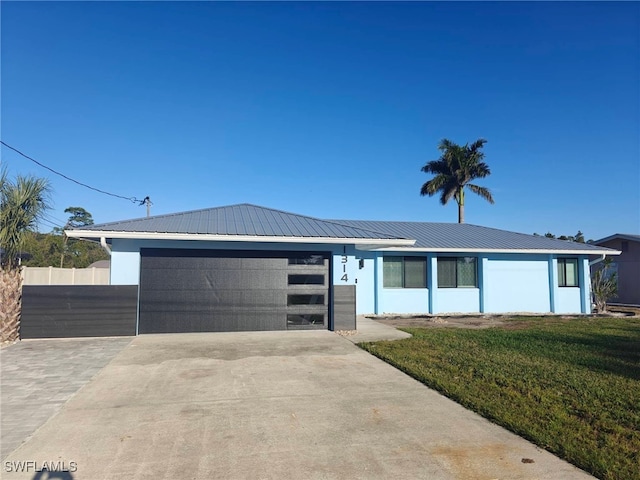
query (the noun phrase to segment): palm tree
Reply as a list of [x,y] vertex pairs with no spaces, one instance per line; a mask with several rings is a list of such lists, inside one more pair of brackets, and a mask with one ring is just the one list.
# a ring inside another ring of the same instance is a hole
[[455,199],[458,205],[458,223],[464,223],[465,186],[492,204],[494,200],[490,191],[486,188],[468,182],[478,178],[483,178],[491,174],[487,164],[482,161],[484,154],[481,149],[487,140],[479,139],[470,145],[466,144],[462,146],[456,144],[447,139],[443,139],[437,148],[443,153],[438,160],[431,161],[422,167],[421,171],[435,175],[432,179],[422,185],[420,195],[432,196],[439,192],[441,205],[446,205],[451,198]]
[[19,254],[26,232],[33,230],[37,227],[37,222],[48,207],[48,199],[50,188],[47,180],[30,176],[17,176],[16,181],[12,183],[7,177],[7,172],[3,169],[0,173],[0,245],[2,249],[0,256],[0,339],[1,343],[14,341],[19,338],[22,286],[22,280]]

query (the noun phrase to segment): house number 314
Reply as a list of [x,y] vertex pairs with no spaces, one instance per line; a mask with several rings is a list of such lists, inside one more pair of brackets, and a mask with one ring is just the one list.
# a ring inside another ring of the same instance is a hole
[[341,257],[341,261],[343,268],[343,274],[340,280],[347,282],[348,280],[348,276],[346,272],[346,265],[348,261],[348,257],[346,255],[342,255]]

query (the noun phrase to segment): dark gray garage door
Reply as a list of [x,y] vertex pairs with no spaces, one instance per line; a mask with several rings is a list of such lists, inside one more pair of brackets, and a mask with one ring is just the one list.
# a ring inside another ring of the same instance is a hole
[[187,250],[141,249],[139,333],[250,331],[316,328],[327,328],[329,297],[329,254],[313,252],[264,252]]

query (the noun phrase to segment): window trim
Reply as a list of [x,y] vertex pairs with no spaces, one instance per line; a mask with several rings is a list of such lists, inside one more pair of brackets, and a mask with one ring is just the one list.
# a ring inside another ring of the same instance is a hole
[[[454,269],[455,275],[455,286],[441,286],[437,277],[436,280],[437,288],[450,289],[479,289],[478,257],[474,256],[446,256],[440,257],[436,257],[436,262],[438,265],[438,276],[440,271],[439,266],[439,262],[442,260],[455,260],[456,268]],[[474,261],[475,285],[471,286],[467,285],[460,285],[458,279],[458,262],[462,259],[466,258],[472,258]]]
[[[575,257],[560,257],[556,259],[557,261],[557,281],[558,287],[563,288],[580,288],[580,263],[579,258]],[[575,284],[570,285],[566,283],[567,276],[567,272],[566,268],[567,260],[574,262],[576,266],[575,273]],[[564,279],[565,281],[561,283],[561,278],[560,271],[561,265],[563,265],[564,275]]]
[[[428,266],[427,258],[422,256],[399,256],[389,255],[383,257],[382,280],[383,288],[388,289],[428,289],[428,283],[427,278],[428,274],[427,270]],[[422,279],[422,286],[406,286],[406,273],[405,264],[407,258],[416,263],[419,261],[424,265],[424,275]],[[385,286],[384,262],[392,259],[395,260],[400,260],[401,268],[401,286]]]

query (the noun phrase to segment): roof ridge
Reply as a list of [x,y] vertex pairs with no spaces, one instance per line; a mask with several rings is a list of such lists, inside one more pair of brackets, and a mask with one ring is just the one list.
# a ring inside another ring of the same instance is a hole
[[[280,214],[292,217],[296,219],[322,223],[337,226],[351,230],[351,232],[360,232],[365,237],[374,235],[380,238],[385,238],[397,240],[405,240],[410,238],[393,234],[375,231],[324,219],[274,208],[266,207],[246,202],[242,203],[219,206],[158,215],[104,223],[96,224],[86,227],[79,227],[74,230],[97,230],[113,226],[130,224],[137,222],[152,222],[158,220],[174,218],[186,215],[215,211],[222,211],[239,207],[248,207],[252,208],[273,214]],[[324,230],[328,230],[327,226]]]
[[[248,203],[240,205],[248,205],[254,207],[286,214],[298,217],[306,218],[334,225],[338,225],[342,227],[352,228],[352,229],[374,234],[379,235],[389,236],[389,234],[370,230],[343,224],[333,220],[322,219],[322,218],[290,212],[284,210],[276,209]],[[394,239],[407,239],[407,237],[401,237],[393,235]]]
[[[387,233],[381,232],[354,226],[342,223],[340,222],[347,222],[351,221],[356,222],[368,222],[370,221],[354,220],[334,220],[336,219],[329,220],[323,219],[319,219],[319,220],[339,226],[352,228],[366,232],[371,233],[378,235],[390,235]],[[409,237],[402,237],[393,235],[396,239],[409,239]],[[386,222],[384,221],[378,221],[381,222]]]
[[[531,234],[509,230],[488,226],[468,223],[448,222],[432,222],[412,221],[392,220],[388,221],[384,220],[342,220],[348,222],[365,222],[388,223],[398,224],[401,223],[421,225],[458,225],[467,226],[500,232],[514,234],[528,237],[543,238],[549,240],[582,244],[582,242],[577,242],[569,240],[564,240],[556,238],[551,238],[540,235]],[[614,234],[612,237],[616,235],[627,235],[625,234]],[[630,236],[640,236],[631,234]]]

